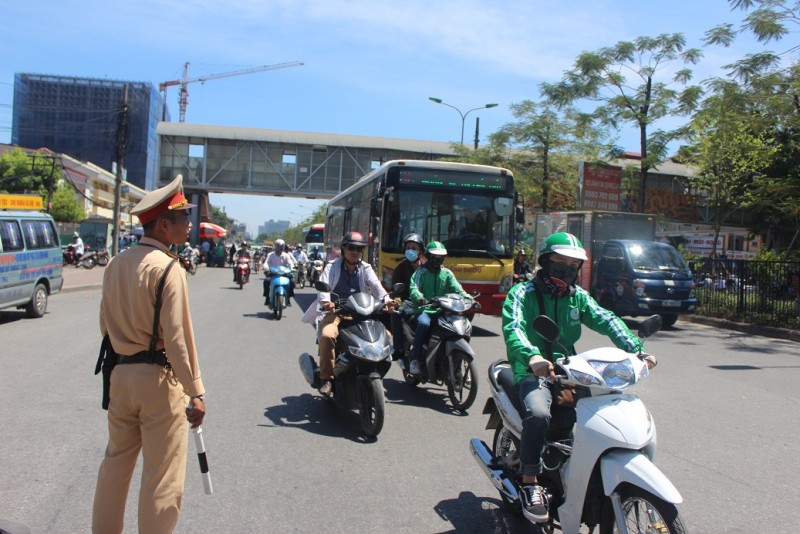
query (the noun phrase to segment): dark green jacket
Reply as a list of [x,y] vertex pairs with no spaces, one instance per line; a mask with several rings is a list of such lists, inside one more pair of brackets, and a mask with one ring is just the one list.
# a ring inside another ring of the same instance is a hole
[[[644,348],[642,341],[633,334],[619,317],[602,307],[582,288],[578,287],[573,295],[557,299],[543,289],[537,279],[530,281],[513,286],[507,296],[502,309],[502,328],[507,350],[507,357],[512,366],[515,383],[532,374],[529,362],[535,356],[547,358],[545,354],[545,341],[533,328],[533,319],[543,313],[540,309],[536,291],[541,291],[546,314],[560,326],[560,343],[574,353],[574,346],[580,337],[583,324],[594,330],[609,337],[616,347],[632,354]],[[554,352],[564,352],[558,345],[554,343]]]

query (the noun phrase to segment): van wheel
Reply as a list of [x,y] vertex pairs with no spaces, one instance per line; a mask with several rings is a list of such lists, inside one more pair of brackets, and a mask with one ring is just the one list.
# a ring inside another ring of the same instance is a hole
[[39,318],[44,315],[47,307],[48,294],[47,289],[43,284],[37,284],[34,291],[32,298],[26,306],[27,315],[32,318]]
[[660,314],[662,319],[662,328],[669,328],[673,326],[676,322],[678,318],[678,314],[671,314],[665,313],[667,314]]

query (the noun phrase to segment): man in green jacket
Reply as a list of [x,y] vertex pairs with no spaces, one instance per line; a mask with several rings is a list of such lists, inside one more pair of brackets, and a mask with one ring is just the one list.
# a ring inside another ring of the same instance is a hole
[[[521,492],[521,502],[524,515],[533,522],[546,522],[548,518],[547,502],[537,478],[542,469],[541,456],[550,419],[552,397],[547,378],[555,379],[553,362],[547,360],[546,342],[533,328],[533,319],[540,315],[547,315],[559,325],[561,344],[574,355],[574,345],[580,337],[582,324],[609,337],[618,348],[630,353],[641,351],[644,345],[616,315],[600,306],[588,293],[576,284],[578,273],[587,256],[581,242],[570,233],[555,233],[546,238],[539,252],[538,262],[541,267],[532,280],[513,286],[504,303],[502,313],[502,326],[509,360],[524,411],[520,450],[524,486]],[[648,355],[648,366],[654,365],[655,359]],[[554,354],[554,359],[564,355]]]
[[416,324],[412,349],[410,357],[409,374],[421,375],[421,359],[423,346],[429,339],[431,327],[431,317],[436,311],[422,307],[430,300],[451,293],[456,293],[472,301],[472,296],[466,293],[451,271],[442,265],[448,252],[442,242],[432,241],[425,247],[426,263],[415,272],[411,279],[409,292],[411,302],[415,304],[413,312],[416,316]]

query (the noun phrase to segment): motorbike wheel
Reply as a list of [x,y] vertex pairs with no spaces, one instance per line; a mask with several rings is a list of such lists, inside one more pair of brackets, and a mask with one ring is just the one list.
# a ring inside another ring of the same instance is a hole
[[48,297],[48,293],[46,287],[42,284],[37,284],[34,291],[31,299],[26,306],[26,312],[29,317],[34,318],[39,318],[44,315],[47,307]]
[[663,313],[659,315],[661,315],[662,319],[662,327],[666,329],[671,327],[677,322],[678,318],[678,314]]
[[98,265],[103,266],[107,265],[109,261],[108,256],[99,256],[97,262]]
[[448,377],[447,384],[448,395],[454,408],[460,411],[466,411],[474,402],[477,396],[478,384],[477,372],[474,362],[465,354],[461,352],[454,352],[452,357],[455,376]]
[[412,386],[418,386],[421,382],[421,377],[417,376],[410,373],[404,367],[403,371],[403,376],[406,384]]
[[374,437],[378,435],[382,428],[384,420],[384,407],[385,401],[382,381],[379,379],[371,379],[369,376],[358,376],[356,385],[357,389],[357,395],[359,402],[359,412],[362,430],[369,437]]
[[[684,534],[686,530],[675,505],[669,503],[639,487],[627,484],[621,491],[622,507],[628,532],[632,534],[650,532],[668,532],[672,534]],[[612,505],[609,499],[603,509],[600,525],[600,534],[612,534],[618,532]]]
[[[520,471],[519,448],[519,441],[501,422],[495,432],[492,443],[492,452],[494,457],[498,459],[499,463],[508,470]],[[518,501],[511,500],[502,493],[499,493],[504,506],[508,510],[520,515],[522,515],[521,507]]]
[[88,259],[84,259],[80,260],[80,266],[84,267],[86,269],[93,269],[96,264],[96,260],[93,258],[86,258]]
[[283,300],[281,295],[275,295],[275,299],[274,316],[275,320],[280,320],[282,316],[283,306]]
[[243,281],[240,276],[238,283],[238,284],[240,290],[243,289],[244,282]]

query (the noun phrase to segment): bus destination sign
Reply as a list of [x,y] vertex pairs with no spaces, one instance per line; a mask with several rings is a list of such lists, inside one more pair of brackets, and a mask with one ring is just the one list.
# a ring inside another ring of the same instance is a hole
[[509,178],[508,176],[472,173],[450,172],[444,172],[427,169],[412,169],[407,168],[399,170],[398,178],[399,184],[410,185],[464,189],[505,191]]

